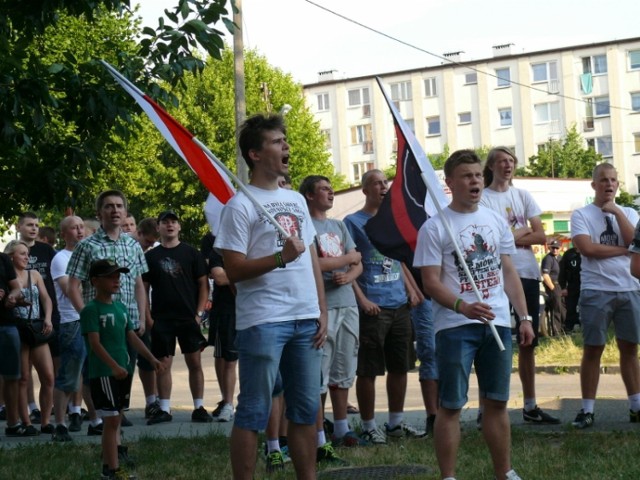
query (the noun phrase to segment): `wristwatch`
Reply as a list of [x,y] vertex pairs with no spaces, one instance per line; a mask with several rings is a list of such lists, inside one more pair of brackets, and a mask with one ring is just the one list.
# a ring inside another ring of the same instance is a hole
[[525,316],[521,316],[520,319],[521,323],[523,321],[531,322],[533,321],[532,316],[528,315],[523,315]]
[[204,316],[205,312],[204,310],[200,310],[202,311],[198,311],[196,315],[201,318]]

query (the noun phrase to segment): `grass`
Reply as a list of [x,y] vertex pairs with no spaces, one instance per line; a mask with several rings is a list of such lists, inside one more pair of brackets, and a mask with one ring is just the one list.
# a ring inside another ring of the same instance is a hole
[[[640,464],[637,459],[640,434],[633,432],[586,432],[538,433],[514,428],[512,443],[513,465],[524,479],[557,479],[562,478],[587,480],[639,478]],[[228,456],[228,440],[224,436],[212,434],[202,437],[169,439],[148,437],[130,445],[130,451],[136,458],[138,465],[136,472],[140,480],[156,478],[185,480],[206,478],[219,479],[232,478]],[[100,473],[99,446],[86,444],[40,444],[0,450],[0,463],[2,467],[2,478],[41,479],[97,479]],[[432,467],[434,474],[419,477],[424,480],[439,480],[432,439],[396,441],[387,446],[339,450],[339,454],[354,466],[395,465],[418,464]],[[490,458],[480,433],[472,429],[464,432],[458,459],[458,474],[461,479],[493,479]],[[285,471],[269,477],[274,480],[295,478],[292,465],[287,465]],[[264,462],[258,460],[255,478],[265,478]]]

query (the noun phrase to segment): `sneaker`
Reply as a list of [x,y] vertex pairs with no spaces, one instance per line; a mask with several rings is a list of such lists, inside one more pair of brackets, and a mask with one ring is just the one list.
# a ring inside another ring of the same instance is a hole
[[436,416],[435,414],[433,415],[428,415],[426,419],[425,427],[426,436],[431,437],[435,436],[434,435],[434,428]]
[[348,462],[341,458],[336,454],[331,442],[327,442],[322,446],[317,448],[316,464],[321,462],[331,464],[335,466],[344,466],[348,465]]
[[145,413],[145,419],[148,419],[154,416],[160,409],[159,403],[158,400],[157,400],[152,403],[146,406],[144,411]]
[[65,425],[59,425],[56,426],[54,431],[52,435],[52,442],[65,442],[72,441],[72,437],[70,436],[69,431]]
[[85,408],[81,408],[81,412],[80,412],[82,420],[85,421],[90,421],[89,413],[88,412]]
[[54,426],[50,423],[49,424],[41,426],[40,431],[43,434],[53,434],[55,430]]
[[230,404],[226,403],[221,407],[220,411],[215,419],[218,422],[227,422],[231,421],[234,417],[234,407]]
[[366,442],[371,445],[386,445],[387,441],[385,435],[377,428],[366,431],[364,431],[360,434],[360,438]]
[[24,436],[38,436],[41,434],[40,433],[33,425],[29,425],[24,427],[25,428],[25,432]]
[[118,451],[118,460],[119,464],[131,469],[135,468],[135,462],[133,458],[128,455],[128,446],[118,445],[117,449]]
[[218,417],[223,408],[226,403],[225,404],[224,400],[221,400],[217,405],[215,409],[212,411],[211,415],[214,419]]
[[281,451],[273,451],[265,456],[266,468],[267,473],[270,473],[282,470],[284,469],[284,459]]
[[161,410],[155,415],[147,420],[147,425],[153,425],[155,424],[171,422],[172,420],[172,415],[169,413],[162,410]]
[[560,419],[552,416],[544,412],[537,406],[533,410],[527,411],[523,409],[523,418],[525,422],[542,425],[552,425],[561,423]]
[[483,415],[482,411],[478,411],[477,417],[476,420],[476,427],[478,431],[482,431],[482,419]]
[[74,413],[69,415],[69,431],[72,432],[76,432],[81,431],[82,423],[83,422],[81,414],[77,413]]
[[348,431],[344,436],[340,438],[332,437],[332,444],[338,447],[346,447],[367,446],[369,443],[352,431]]
[[291,458],[288,453],[288,446],[286,445],[282,446],[281,444],[281,451],[283,459],[283,462],[286,464],[291,462],[292,461]]
[[30,420],[32,424],[40,424],[41,422],[41,412],[40,410],[36,408],[37,409],[33,409],[29,415]]
[[213,422],[213,418],[209,415],[204,407],[200,405],[200,407],[196,409],[192,412],[191,421],[197,423],[208,423]]
[[108,473],[103,472],[101,475],[101,480],[136,480],[137,476],[134,474],[132,474],[121,468],[119,468],[113,472],[106,472]]
[[122,412],[121,417],[121,424],[120,422],[121,427],[129,427],[133,426],[133,424]]
[[[8,437],[19,437],[30,436],[28,435],[27,434],[27,427],[20,423],[12,427],[6,427],[5,430],[5,435]],[[37,434],[37,429],[36,432]]]
[[95,426],[89,424],[87,432],[87,436],[101,436],[103,432],[103,424],[101,421],[101,423]]
[[572,423],[572,426],[578,429],[584,429],[589,427],[593,425],[594,421],[594,413],[586,413],[581,409]]
[[512,469],[505,474],[505,479],[508,480],[522,480],[520,476]]
[[640,423],[640,410],[638,411],[629,410],[630,419],[630,423]]
[[387,423],[385,423],[385,428],[387,437],[396,438],[423,438],[426,436],[426,432],[415,428],[406,424],[403,422],[390,429]]

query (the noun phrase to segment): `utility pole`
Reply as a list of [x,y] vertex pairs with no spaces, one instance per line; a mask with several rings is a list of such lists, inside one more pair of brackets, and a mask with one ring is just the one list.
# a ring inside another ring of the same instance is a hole
[[244,122],[246,115],[245,83],[244,72],[244,56],[243,52],[244,46],[243,41],[242,0],[234,0],[238,11],[233,13],[233,20],[236,26],[234,34],[234,85],[235,107],[236,139],[236,159],[237,175],[242,183],[247,184],[249,180],[247,165],[242,156],[238,141],[240,125]]

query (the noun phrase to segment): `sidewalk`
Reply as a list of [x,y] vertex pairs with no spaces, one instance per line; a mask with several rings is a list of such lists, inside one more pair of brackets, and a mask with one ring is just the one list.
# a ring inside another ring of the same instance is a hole
[[[194,437],[211,433],[229,435],[233,423],[193,424],[190,419],[193,408],[188,386],[188,375],[183,359],[179,356],[174,360],[172,407],[173,422],[147,426],[144,417],[144,397],[139,380],[135,378],[132,393],[131,409],[125,415],[135,425],[122,429],[127,442],[142,437]],[[540,407],[563,420],[560,425],[548,426],[524,425],[521,413],[523,403],[519,377],[515,372],[511,378],[511,398],[509,405],[512,427],[539,431],[565,431],[581,407],[579,377],[576,373],[560,374],[539,373],[536,378],[537,398]],[[640,429],[640,424],[629,424],[627,396],[619,374],[601,374],[595,411],[595,424],[588,431],[621,431]],[[424,429],[425,415],[417,372],[409,372],[405,411],[406,422]],[[203,356],[203,366],[205,370],[205,406],[210,413],[219,400],[219,393],[209,349]],[[475,428],[478,403],[478,388],[473,376],[468,403],[462,413],[461,419],[464,429]],[[376,419],[380,425],[387,421],[385,379],[380,377],[376,383]],[[50,442],[50,435],[28,438],[6,438],[0,430],[1,446]],[[71,434],[75,441],[99,444],[101,438],[86,436],[87,426],[86,422],[81,432]],[[356,405],[355,391],[351,390],[350,400]],[[359,422],[359,415],[350,415],[350,421]],[[331,418],[330,402],[328,402],[327,417]]]

